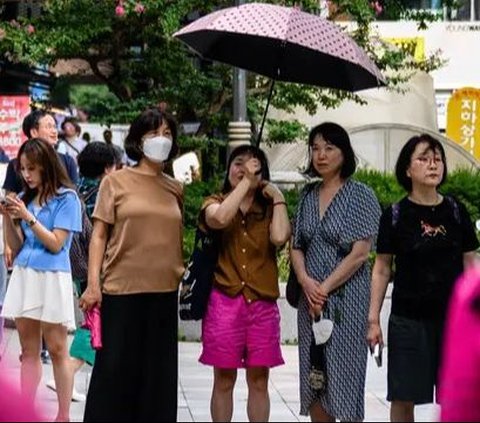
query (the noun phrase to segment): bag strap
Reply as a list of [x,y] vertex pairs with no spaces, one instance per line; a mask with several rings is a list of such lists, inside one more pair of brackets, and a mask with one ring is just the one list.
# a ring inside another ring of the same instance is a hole
[[445,198],[448,203],[449,203],[453,210],[454,217],[457,224],[461,224],[461,220],[459,207],[458,203],[452,196],[448,195],[446,195]]
[[300,195],[298,210],[301,210],[305,201],[307,196],[315,189],[316,184],[314,183],[310,183],[305,186]]
[[392,227],[395,228],[398,222],[400,213],[400,203],[398,202],[393,204],[392,205]]
[[80,154],[80,150],[78,149],[72,144],[67,140],[65,139],[60,140],[64,142],[78,154]]
[[84,202],[86,202],[94,193],[98,191],[99,187],[100,186],[95,186],[89,189],[91,190],[88,191],[83,195],[81,197]]
[[[307,196],[311,194],[314,190],[315,189],[317,184],[315,183],[311,183],[306,186],[301,194],[301,197],[299,203],[298,211],[300,211],[303,209],[303,205],[306,200]],[[312,235],[311,239],[314,239],[321,227],[321,225],[317,225]],[[309,247],[309,245],[308,244],[306,247],[307,251]]]

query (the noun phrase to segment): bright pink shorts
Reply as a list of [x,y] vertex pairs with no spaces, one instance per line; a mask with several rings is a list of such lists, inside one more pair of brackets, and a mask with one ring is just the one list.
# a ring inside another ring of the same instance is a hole
[[218,290],[213,289],[202,325],[202,335],[203,351],[199,361],[204,364],[224,369],[230,369],[260,367],[266,367],[270,368],[284,364],[280,344],[280,315],[277,303],[259,300],[249,304],[241,294],[234,298],[229,297]]

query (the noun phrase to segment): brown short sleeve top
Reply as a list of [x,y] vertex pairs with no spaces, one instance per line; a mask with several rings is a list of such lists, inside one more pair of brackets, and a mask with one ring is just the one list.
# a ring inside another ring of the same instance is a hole
[[[234,297],[241,293],[249,303],[258,299],[273,301],[279,297],[278,272],[276,258],[276,247],[270,242],[270,228],[273,212],[272,206],[268,206],[265,211],[259,203],[255,201],[250,209],[245,215],[239,210],[230,225],[221,231],[219,259],[215,273],[214,286],[229,296]],[[227,195],[212,195],[203,202],[202,210],[215,203],[221,203]]]
[[102,284],[104,293],[115,295],[142,293],[172,292],[176,290],[183,272],[182,241],[183,188],[178,182],[165,175],[156,176],[145,174],[134,168],[126,168],[106,176],[101,183],[94,212],[93,218],[110,224],[110,231],[102,268]]

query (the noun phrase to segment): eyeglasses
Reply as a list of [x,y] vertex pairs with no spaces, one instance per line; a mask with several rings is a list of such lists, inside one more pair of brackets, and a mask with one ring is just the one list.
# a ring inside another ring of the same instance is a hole
[[46,130],[55,130],[57,129],[55,125],[53,124],[47,124],[45,125],[41,125],[38,127]]

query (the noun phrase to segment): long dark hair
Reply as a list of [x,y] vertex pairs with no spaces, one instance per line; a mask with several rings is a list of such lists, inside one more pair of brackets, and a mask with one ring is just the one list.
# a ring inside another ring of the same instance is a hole
[[[249,154],[260,161],[261,169],[261,177],[262,181],[270,181],[270,174],[268,160],[263,150],[253,145],[245,144],[247,145],[242,145],[233,150],[229,157],[227,167],[225,179],[223,184],[222,193],[227,194],[232,190],[232,186],[229,180],[230,167],[235,159],[240,156],[247,154]],[[269,201],[263,196],[261,188],[256,190],[255,197],[256,201],[261,205],[265,214]]]
[[[40,138],[34,138],[27,141],[21,146],[17,156],[17,171],[21,176],[21,158],[23,154],[31,164],[35,164],[41,168],[41,176],[42,192],[39,201],[41,205],[45,204],[51,197],[55,196],[61,187],[75,189],[75,188],[68,176],[65,169],[52,145]],[[34,199],[39,190],[29,188],[22,176],[22,182],[24,194],[22,199],[27,205]]]

